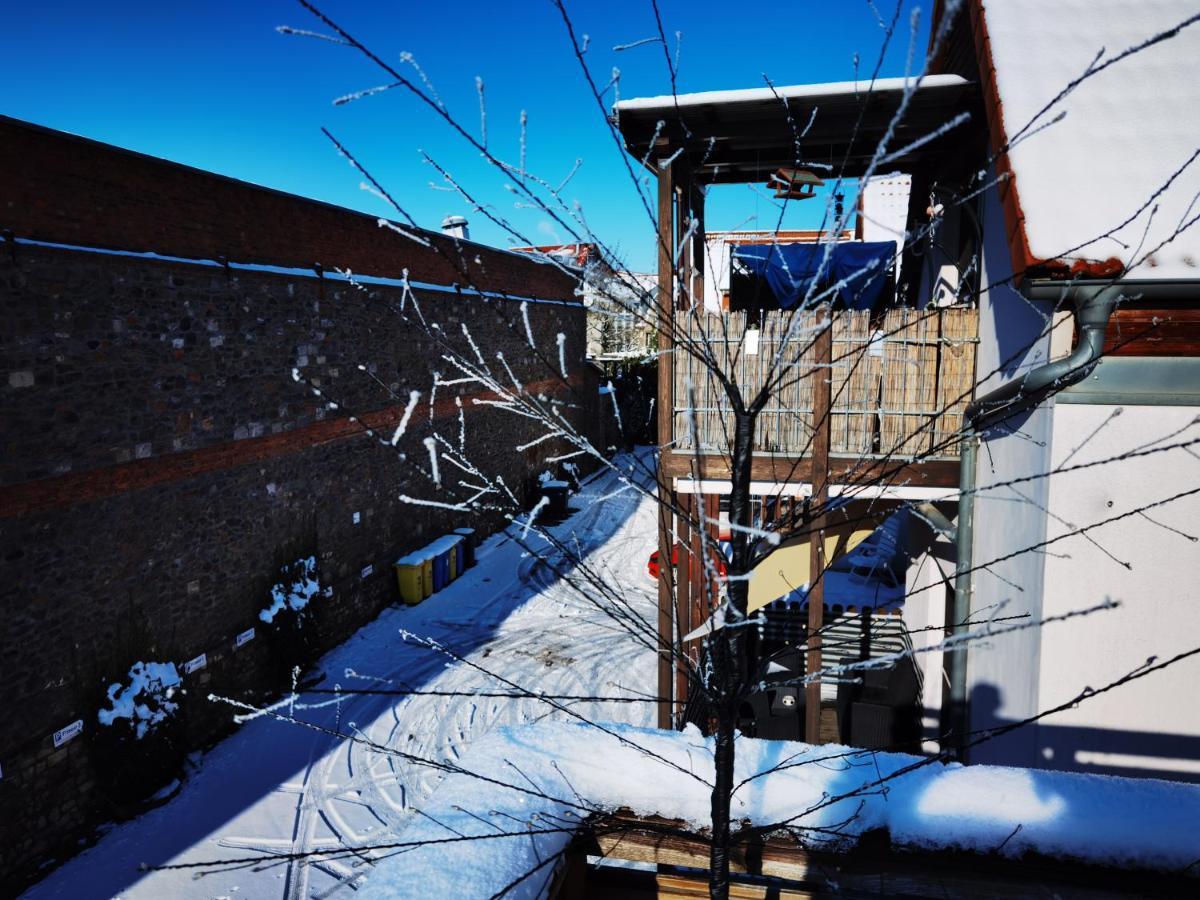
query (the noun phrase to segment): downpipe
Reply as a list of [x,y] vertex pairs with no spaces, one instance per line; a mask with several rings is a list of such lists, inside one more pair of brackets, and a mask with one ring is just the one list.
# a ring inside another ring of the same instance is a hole
[[[978,447],[986,430],[999,422],[1032,408],[1055,392],[1086,379],[1100,362],[1108,323],[1125,288],[1121,283],[1105,283],[1098,285],[1078,284],[1070,288],[1074,319],[1080,337],[1069,356],[1034,369],[970,403],[964,412],[964,432],[960,452],[959,509],[956,533],[956,568],[952,616],[946,629],[948,641],[966,633],[971,612],[974,521]],[[942,730],[945,737],[943,746],[952,748],[958,761],[967,762],[967,735],[970,729],[967,680],[968,649],[964,646],[946,654],[949,683],[949,702],[944,707]],[[1044,282],[1031,284],[1025,294],[1032,299],[1047,299],[1060,296],[1064,288],[1060,283]]]

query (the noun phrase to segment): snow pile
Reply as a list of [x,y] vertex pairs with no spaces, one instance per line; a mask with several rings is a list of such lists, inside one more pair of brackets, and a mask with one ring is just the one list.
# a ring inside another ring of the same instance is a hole
[[97,717],[101,725],[110,726],[118,719],[128,719],[134,725],[136,738],[140,740],[150,731],[178,709],[178,705],[171,700],[181,680],[174,663],[145,662],[139,661],[130,668],[128,674],[130,680],[128,686],[115,681],[108,689],[107,696],[112,709],[99,709]]
[[1153,250],[1152,259],[1135,271],[1139,278],[1195,278],[1200,272],[1200,227],[1192,227],[1167,246],[1155,248],[1196,215],[1195,197],[1200,189],[1200,161],[1192,157],[1200,141],[1195,110],[1200,106],[1200,83],[1194,62],[1200,57],[1200,22],[1192,23],[1172,37],[1124,59],[1090,77],[1039,117],[1041,110],[1095,63],[1097,68],[1129,48],[1182,23],[1198,11],[1194,0],[1158,0],[1131,5],[1127,0],[987,0],[984,13],[1006,138],[1014,143],[1007,155],[1013,170],[1030,251],[1039,259],[1115,257],[1127,265]]
[[[831,831],[810,833],[813,846],[849,844],[871,829],[888,829],[896,846],[928,850],[959,849],[1017,857],[1029,851],[1095,863],[1183,871],[1200,856],[1200,785],[1026,769],[931,763],[897,775],[922,757],[795,743],[739,739],[735,784],[752,777],[734,793],[731,817],[761,825],[784,822]],[[681,819],[700,829],[708,822],[713,744],[693,727],[683,733],[605,724],[602,730],[579,723],[545,723],[497,730],[474,744],[400,837],[401,842],[440,841],[386,856],[364,886],[364,897],[491,896],[535,869],[508,896],[535,896],[552,874],[553,864],[538,866],[568,845],[572,825],[595,809],[628,808],[639,814]]]
[[275,616],[286,608],[296,612],[302,611],[321,588],[316,575],[316,563],[315,556],[307,556],[284,568],[282,580],[272,587],[271,594],[272,604],[259,612],[259,619],[268,624],[274,620]]

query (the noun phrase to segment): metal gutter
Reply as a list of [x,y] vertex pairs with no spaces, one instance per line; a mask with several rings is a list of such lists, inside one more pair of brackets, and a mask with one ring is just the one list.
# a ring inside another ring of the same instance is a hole
[[1200,406],[1200,357],[1171,356],[1140,357],[1136,356],[1112,356],[1105,359],[1088,378],[1055,395],[1055,404],[1075,404],[1145,406]]

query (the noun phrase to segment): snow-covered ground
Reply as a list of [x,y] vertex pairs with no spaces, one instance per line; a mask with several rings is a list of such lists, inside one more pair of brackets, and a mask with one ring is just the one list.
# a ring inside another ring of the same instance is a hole
[[[272,857],[335,847],[397,841],[442,778],[442,772],[369,747],[368,742],[424,759],[456,761],[472,742],[499,727],[571,717],[544,702],[530,699],[368,695],[333,703],[322,695],[303,695],[293,709],[285,704],[278,713],[366,739],[356,742],[271,717],[255,718],[204,757],[172,802],[111,830],[95,845],[48,876],[25,895],[30,900],[57,898],[289,898],[350,896],[369,866],[357,860],[272,862]],[[488,671],[548,694],[627,697],[655,691],[655,656],[573,589],[564,573],[526,554],[509,535],[496,535],[480,548],[477,567],[417,608],[391,608],[322,660],[323,688],[410,688],[438,692],[507,691],[505,684],[466,663],[450,663],[446,656],[403,637],[402,632],[437,641]],[[552,531],[571,544],[653,624],[653,584],[646,576],[645,562],[655,542],[656,507],[609,474],[594,479],[571,502],[579,511]],[[570,703],[586,717],[649,725],[655,716],[652,703]],[[264,864],[196,877],[199,870],[138,871],[139,864],[190,863],[250,856],[261,854]]]

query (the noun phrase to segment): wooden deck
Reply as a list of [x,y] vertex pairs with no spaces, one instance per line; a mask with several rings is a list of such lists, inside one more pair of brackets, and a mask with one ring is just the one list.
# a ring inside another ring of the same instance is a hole
[[[884,835],[867,835],[846,852],[812,851],[790,837],[780,836],[741,842],[733,849],[731,869],[736,875],[729,896],[746,900],[763,898],[934,897],[951,900],[985,897],[1091,900],[1135,896],[1194,896],[1195,881],[1184,877],[1091,866],[1040,857],[1005,858],[998,855],[951,851],[931,852],[894,850]],[[574,846],[549,895],[560,900],[608,900],[618,898],[706,898],[709,843],[703,835],[689,834],[685,823],[618,813],[599,821]],[[589,865],[588,857],[655,865],[657,871]]]

